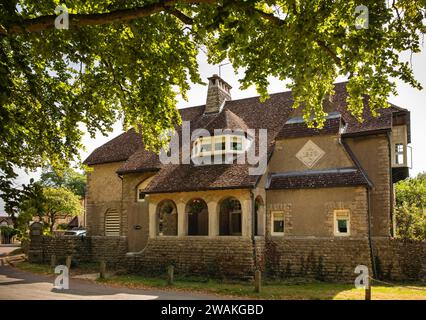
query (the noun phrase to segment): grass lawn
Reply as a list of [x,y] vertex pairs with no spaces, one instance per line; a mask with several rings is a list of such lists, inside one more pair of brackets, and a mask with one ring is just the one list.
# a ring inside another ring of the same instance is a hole
[[[165,279],[135,275],[117,275],[106,279],[98,279],[99,282],[135,288],[151,288],[174,289],[188,291],[197,291],[230,296],[239,298],[272,299],[283,299],[292,300],[296,299],[321,300],[329,300],[364,299],[365,291],[362,289],[357,289],[351,284],[328,283],[315,281],[297,279],[290,281],[264,281],[261,293],[255,293],[253,285],[251,282],[233,281],[207,280],[202,278],[176,278],[174,282],[173,286],[169,286]],[[372,299],[376,299],[383,300],[387,299],[400,300],[407,299],[426,300],[426,283],[420,284],[412,284],[405,284],[412,289],[404,288],[402,284],[398,286],[392,286],[374,285],[372,288]]]
[[[166,276],[160,277],[151,277],[139,275],[116,275],[103,279],[97,279],[98,282],[114,286],[122,286],[132,288],[157,288],[167,290],[198,291],[199,292],[210,293],[238,298],[257,299],[282,299],[293,300],[298,299],[321,300],[329,300],[364,299],[364,289],[355,289],[354,284],[328,283],[302,279],[297,279],[285,281],[267,280],[262,284],[262,293],[255,293],[253,283],[246,281],[234,281],[228,280],[224,281],[213,279],[207,279],[203,277],[175,277],[174,285],[170,286],[167,283]],[[372,300],[426,300],[426,283],[404,283],[397,286],[388,286],[380,284],[373,285],[372,290]],[[22,270],[40,274],[54,274],[49,265],[33,264],[26,262],[19,262],[16,267]],[[99,271],[99,266],[95,263],[80,263],[76,266],[71,268],[71,275],[76,275],[88,273],[94,273]]]
[[[44,264],[34,264],[24,261],[26,262],[19,262],[15,264],[15,268],[16,267],[21,270],[30,272],[38,274],[51,275],[55,274],[50,265]],[[99,265],[95,263],[79,263],[75,267],[71,266],[70,272],[71,276],[99,272]]]

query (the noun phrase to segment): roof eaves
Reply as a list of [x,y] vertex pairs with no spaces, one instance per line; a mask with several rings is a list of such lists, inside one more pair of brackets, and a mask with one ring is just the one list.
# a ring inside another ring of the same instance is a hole
[[148,190],[143,193],[150,194],[157,194],[172,193],[193,192],[201,191],[218,190],[224,190],[233,189],[231,190],[240,189],[253,189],[255,185],[254,182],[253,184],[243,185],[238,186],[218,187],[197,188],[192,189],[180,190],[170,190],[150,191]]

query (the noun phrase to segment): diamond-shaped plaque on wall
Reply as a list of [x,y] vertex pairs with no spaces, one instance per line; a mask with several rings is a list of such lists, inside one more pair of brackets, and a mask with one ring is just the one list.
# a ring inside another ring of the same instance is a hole
[[325,152],[313,142],[310,139],[299,151],[296,155],[296,156],[303,164],[309,168],[312,168],[325,154]]

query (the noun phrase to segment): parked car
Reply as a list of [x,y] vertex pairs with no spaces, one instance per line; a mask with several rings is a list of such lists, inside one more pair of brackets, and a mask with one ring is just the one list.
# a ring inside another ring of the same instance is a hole
[[87,235],[87,231],[83,229],[78,229],[80,230],[68,230],[64,232],[64,236],[85,236]]

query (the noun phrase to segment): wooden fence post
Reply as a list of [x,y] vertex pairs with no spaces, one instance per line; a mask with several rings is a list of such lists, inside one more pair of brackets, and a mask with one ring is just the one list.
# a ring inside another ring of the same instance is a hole
[[369,278],[366,284],[365,291],[365,300],[371,300],[371,289],[370,280]]
[[255,291],[256,293],[260,293],[261,291],[261,272],[260,270],[256,270],[255,273]]
[[70,255],[66,257],[66,266],[68,269],[69,271],[71,268],[72,257]]
[[98,276],[102,279],[104,279],[106,276],[106,264],[105,260],[101,260],[100,263],[100,276]]
[[53,270],[56,266],[56,255],[54,254],[51,255],[50,264],[50,265]]
[[172,265],[171,264],[168,268],[168,283],[169,285],[173,285],[174,279],[174,266]]

